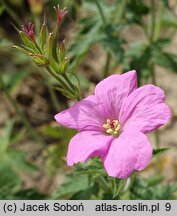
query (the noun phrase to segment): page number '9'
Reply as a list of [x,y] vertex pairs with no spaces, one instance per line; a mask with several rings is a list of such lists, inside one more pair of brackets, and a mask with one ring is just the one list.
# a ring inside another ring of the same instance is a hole
[[170,203],[166,203],[165,205],[166,211],[170,211],[171,209],[171,204]]

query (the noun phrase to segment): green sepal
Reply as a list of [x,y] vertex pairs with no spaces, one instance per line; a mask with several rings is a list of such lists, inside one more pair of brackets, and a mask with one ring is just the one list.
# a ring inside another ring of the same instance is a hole
[[31,54],[25,49],[19,46],[14,45],[13,48],[14,48],[22,52],[27,55]]
[[58,61],[55,60],[53,56],[53,44],[52,46],[54,39],[54,34],[53,32],[49,34],[47,38],[47,40],[45,54],[49,60],[50,62],[50,64],[52,68],[56,73],[60,73],[59,68],[59,66]]
[[53,37],[51,43],[51,47],[52,53],[51,53],[56,62],[58,62],[57,50],[58,48],[58,41],[59,29],[59,25],[57,24],[55,28],[53,33]]
[[63,74],[66,70],[68,65],[67,59],[65,60],[63,60],[59,65],[59,73]]
[[48,30],[46,24],[45,19],[44,17],[44,21],[39,34],[39,42],[41,50],[45,50],[44,49],[46,43]]
[[22,31],[19,31],[20,36],[25,46],[28,48],[28,47],[33,50],[34,53],[39,52],[38,48],[36,46],[35,41],[32,40],[32,38],[30,38],[27,34]]
[[27,52],[31,54],[34,53],[35,54],[34,50],[33,50],[30,48],[23,45],[20,46],[27,51]]
[[59,61],[63,61],[65,59],[66,51],[65,44],[65,40],[61,42],[63,43],[60,44],[58,51],[57,49],[58,53],[57,51]]
[[50,64],[52,68],[55,72],[55,73],[60,74],[61,73],[59,69],[59,65],[51,56],[50,60]]
[[47,58],[40,54],[30,54],[30,56],[35,64],[39,66],[40,67],[44,67],[49,65],[49,60]]
[[52,57],[52,52],[51,45],[53,37],[53,31],[51,34],[50,32],[47,38],[46,47],[45,55],[46,55],[48,59],[51,59]]

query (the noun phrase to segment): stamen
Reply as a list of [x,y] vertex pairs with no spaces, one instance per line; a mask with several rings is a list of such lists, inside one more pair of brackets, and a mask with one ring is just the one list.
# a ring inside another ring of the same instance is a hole
[[119,120],[115,120],[111,121],[110,119],[107,119],[105,124],[103,124],[103,128],[107,129],[106,130],[105,132],[108,134],[113,136],[116,137],[120,134],[119,133],[121,127],[118,121]]

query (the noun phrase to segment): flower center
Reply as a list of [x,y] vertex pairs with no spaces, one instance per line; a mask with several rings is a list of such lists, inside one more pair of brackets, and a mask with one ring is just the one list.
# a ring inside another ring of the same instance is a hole
[[103,128],[107,129],[106,130],[105,132],[108,134],[113,136],[116,137],[120,134],[119,133],[121,127],[118,121],[119,120],[112,120],[112,121],[109,119],[107,119],[105,124],[103,124]]

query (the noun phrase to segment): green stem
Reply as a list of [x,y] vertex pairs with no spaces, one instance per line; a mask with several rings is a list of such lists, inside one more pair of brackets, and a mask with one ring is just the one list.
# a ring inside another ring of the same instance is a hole
[[120,22],[123,16],[126,6],[127,0],[122,0],[119,6],[119,10],[116,18],[117,22]]
[[111,54],[109,53],[107,53],[107,57],[106,62],[104,69],[103,78],[105,78],[109,75],[109,71],[111,59]]
[[[66,73],[64,73],[63,76],[65,78],[65,82],[66,80],[68,84],[73,91],[76,92],[75,85],[71,82]],[[80,96],[80,92],[79,90],[79,95],[75,94],[77,95],[76,98],[78,101],[79,101],[81,97]]]
[[70,90],[66,84],[54,71],[48,66],[46,68],[47,70],[50,74],[51,75],[59,82],[62,86],[63,87],[67,90],[70,91]]
[[156,148],[160,148],[160,131],[158,130],[155,131],[155,136]]
[[6,97],[18,115],[25,126],[27,130],[34,139],[41,144],[44,144],[43,140],[41,138],[36,132],[33,128],[31,124],[28,120],[24,114],[20,109],[16,102],[11,96],[9,92],[6,88],[2,78],[0,75],[0,84],[3,90]]
[[150,7],[151,11],[151,17],[150,30],[150,34],[149,39],[150,37],[150,42],[152,43],[154,38],[155,24],[155,0],[151,0],[151,9]]
[[77,85],[78,89],[78,101],[81,100],[81,86],[80,81],[78,77],[75,73],[71,72],[70,71],[71,76],[72,74],[76,79],[78,83],[78,87]]
[[102,9],[100,4],[98,0],[95,0],[95,2],[99,12],[104,25],[106,25],[107,21],[106,22],[106,17],[105,17]]
[[150,70],[150,71],[152,82],[155,86],[156,84],[156,79],[155,75],[154,64],[150,64],[150,68],[149,66]]
[[74,86],[75,87],[73,83],[71,82],[66,73],[64,73],[63,76],[65,78],[65,82],[66,80],[68,84],[71,88],[72,89],[74,90]]
[[59,82],[62,87],[63,88],[68,91],[68,92],[74,96],[75,96],[75,89],[74,91],[72,87],[67,85],[60,76],[58,76],[48,65],[46,68],[49,73]]
[[164,9],[164,5],[162,1],[159,1],[158,9],[159,7],[158,12],[157,19],[154,32],[154,37],[153,35],[154,41],[157,41],[160,35],[161,30],[162,18]]
[[[155,134],[155,140],[157,150],[159,147],[160,149],[160,132],[158,129],[156,130],[154,136]],[[157,156],[157,160],[156,167],[157,173],[160,174],[161,172],[161,164],[159,158],[159,156]]]

